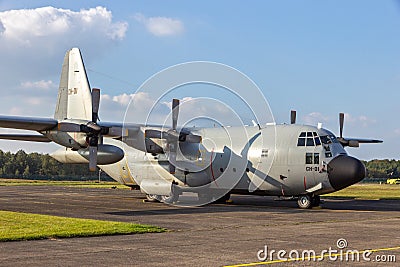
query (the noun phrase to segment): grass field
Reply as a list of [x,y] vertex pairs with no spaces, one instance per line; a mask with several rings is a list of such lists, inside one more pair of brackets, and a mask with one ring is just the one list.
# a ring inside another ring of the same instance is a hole
[[105,221],[84,219],[70,218],[54,216],[42,215],[27,213],[0,211],[0,241],[12,241],[57,238],[84,237],[106,235],[129,234],[156,233],[164,232],[167,230],[165,229],[153,226],[119,222]]
[[75,187],[98,188],[112,188],[110,187],[121,189],[130,189],[128,186],[122,185],[117,182],[107,182],[87,181],[57,181],[35,180],[12,179],[5,179],[0,178],[0,186],[25,186],[29,185],[34,186],[48,185],[53,186],[62,186]]
[[356,184],[344,189],[337,192],[332,193],[322,196],[325,197],[343,197],[347,198],[370,199],[400,199],[400,185],[378,184],[365,184],[359,183],[361,184]]

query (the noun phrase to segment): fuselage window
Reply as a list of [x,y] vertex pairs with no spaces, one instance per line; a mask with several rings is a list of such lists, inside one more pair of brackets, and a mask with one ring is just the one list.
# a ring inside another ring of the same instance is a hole
[[319,164],[320,160],[320,158],[319,153],[306,153],[306,164]]
[[314,164],[319,164],[319,153],[314,153]]
[[306,164],[313,164],[313,153],[306,153]]

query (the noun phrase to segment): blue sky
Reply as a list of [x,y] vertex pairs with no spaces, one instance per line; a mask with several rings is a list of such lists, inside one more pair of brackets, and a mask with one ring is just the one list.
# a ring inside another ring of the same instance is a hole
[[[7,114],[52,117],[62,61],[66,50],[76,46],[81,48],[91,85],[102,89],[101,117],[105,120],[122,120],[127,98],[151,75],[171,65],[194,60],[206,60],[227,64],[246,74],[259,86],[267,98],[277,123],[288,123],[291,108],[298,110],[298,122],[312,124],[322,122],[324,127],[338,133],[338,112],[346,112],[345,135],[351,137],[378,138],[384,140],[384,144],[363,146],[359,149],[348,149],[349,153],[363,159],[384,158],[400,158],[400,104],[400,1],[363,1],[102,1],[0,1],[0,43],[1,53],[0,71],[2,97],[0,101],[0,114]],[[52,152],[56,146],[1,141],[0,149],[14,151],[20,147],[30,151]],[[49,28],[49,13],[55,18],[69,17],[65,25]],[[83,29],[81,16],[90,16],[92,24],[88,30]],[[177,97],[193,97],[197,92],[188,90]],[[44,17],[40,8],[52,6]],[[7,26],[18,20],[19,28]],[[81,11],[92,9],[90,15]],[[38,13],[43,17],[35,20]],[[94,11],[94,7],[104,7]]]

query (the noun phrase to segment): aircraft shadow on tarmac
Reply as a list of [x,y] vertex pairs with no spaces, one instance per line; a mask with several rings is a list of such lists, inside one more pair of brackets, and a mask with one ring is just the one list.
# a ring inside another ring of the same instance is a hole
[[[143,210],[132,210],[113,212],[108,212],[105,214],[120,216],[136,216],[159,215],[190,214],[238,212],[252,212],[265,210],[265,212],[283,213],[287,214],[311,212],[348,211],[346,212],[357,211],[397,212],[400,212],[400,200],[369,200],[334,198],[327,198],[323,199],[321,207],[306,210],[297,208],[296,201],[277,201],[271,197],[237,196],[232,198],[234,203],[226,204],[211,204],[200,207],[186,207],[168,206],[165,204],[159,204],[147,203],[149,209]],[[151,205],[157,205],[157,209],[152,209]],[[164,207],[160,205],[165,205]]]

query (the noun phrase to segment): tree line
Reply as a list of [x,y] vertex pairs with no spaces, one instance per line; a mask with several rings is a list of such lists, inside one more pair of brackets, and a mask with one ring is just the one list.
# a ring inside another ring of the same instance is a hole
[[368,173],[367,176],[369,178],[400,178],[400,160],[396,160],[392,159],[392,160],[387,159],[381,160],[374,159],[374,160],[367,161],[363,161],[363,162],[366,167]]
[[93,180],[99,177],[97,172],[90,172],[87,164],[64,164],[57,161],[47,154],[33,153],[29,153],[29,154],[22,150],[17,151],[16,153],[6,152],[0,151],[0,178],[7,178],[46,179],[53,180]]
[[[5,178],[31,178],[58,179],[71,179],[76,180],[95,179],[99,176],[97,172],[90,172],[87,164],[64,164],[57,161],[47,154],[33,153],[27,153],[21,150],[15,153],[0,151],[0,177]],[[389,159],[379,160],[375,159],[370,161],[363,161],[367,169],[368,174],[367,175],[368,178],[400,178],[400,160]]]

